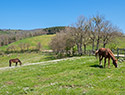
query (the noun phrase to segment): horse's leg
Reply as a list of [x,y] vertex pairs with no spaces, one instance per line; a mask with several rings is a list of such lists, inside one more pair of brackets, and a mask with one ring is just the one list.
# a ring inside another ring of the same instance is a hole
[[15,66],[17,66],[18,62],[17,61]]
[[105,56],[104,63],[104,69],[106,65],[106,58]]
[[100,61],[99,65],[102,66],[102,62],[101,62],[103,58],[100,54],[99,57],[99,61]]
[[11,67],[11,62],[9,62],[9,66]]
[[108,68],[110,68],[110,58],[108,58]]

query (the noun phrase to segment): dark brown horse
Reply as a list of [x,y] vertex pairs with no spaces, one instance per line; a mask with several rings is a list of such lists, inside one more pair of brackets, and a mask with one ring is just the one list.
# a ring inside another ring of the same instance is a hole
[[103,48],[99,48],[101,49],[97,50],[95,54],[95,55],[97,59],[97,55],[99,55],[99,64],[102,65],[101,60],[102,62],[103,56],[104,58],[104,69],[106,65],[106,60],[108,57],[108,68],[110,68],[110,57],[112,59],[113,63],[113,64],[117,69],[117,61],[112,52],[110,49]]
[[11,59],[10,58],[9,63],[10,68],[12,63],[16,63],[16,65],[15,65],[16,67],[19,61],[20,65],[22,65],[22,62],[17,58],[15,59]]

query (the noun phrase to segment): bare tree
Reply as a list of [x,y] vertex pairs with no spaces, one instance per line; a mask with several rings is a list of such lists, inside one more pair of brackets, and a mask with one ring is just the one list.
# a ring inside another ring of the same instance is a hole
[[84,50],[84,54],[86,54],[86,48],[89,43],[91,43],[91,40],[89,36],[89,24],[88,26],[89,22],[88,24],[86,23],[84,31],[83,42]]
[[29,43],[25,43],[25,46],[27,50],[29,50],[30,44]]
[[56,34],[56,35],[52,40],[50,44],[50,46],[55,53],[58,54],[65,54],[69,55],[73,54],[73,48],[75,44],[74,39],[71,35],[71,29],[70,28],[66,28],[66,29],[61,31],[61,32]]
[[66,53],[68,56],[73,55],[74,55],[74,49],[73,49],[75,45],[75,40],[72,35],[72,28],[68,27],[67,26],[63,32],[65,32],[66,35],[64,36],[66,49]]
[[39,43],[38,41],[36,49],[37,48],[40,52],[41,50],[42,46],[40,42]]
[[96,16],[92,18],[93,23],[92,21],[94,28],[94,33],[96,34],[93,34],[97,36],[95,38],[96,42],[96,49],[100,48],[99,47],[100,41],[102,37],[103,24],[104,20],[104,16],[99,15],[97,14]]
[[25,50],[25,43],[20,43],[19,46],[21,50],[21,51]]
[[94,26],[92,20],[92,18],[90,18],[88,22],[88,35],[91,41],[92,45],[92,50],[94,53],[95,47],[95,43],[96,35]]
[[86,18],[84,16],[80,16],[77,21],[77,23],[73,26],[74,28],[73,27],[73,32],[72,33],[75,40],[76,46],[77,44],[78,54],[81,55],[83,54],[82,48],[83,44],[83,39],[85,36],[85,30]]
[[112,26],[109,21],[105,21],[103,24],[104,28],[102,34],[102,39],[104,49],[107,43],[108,44],[112,39],[112,35],[113,37],[112,33],[113,33],[112,29],[113,31]]
[[10,52],[14,51],[12,52],[16,51],[16,46],[14,45],[10,45],[9,47],[8,45],[7,51],[12,51]]
[[53,37],[51,41],[50,46],[55,53],[58,54],[64,53],[65,51],[66,46],[65,45],[65,41],[64,36],[66,36],[66,34],[64,33],[57,33],[55,37]]

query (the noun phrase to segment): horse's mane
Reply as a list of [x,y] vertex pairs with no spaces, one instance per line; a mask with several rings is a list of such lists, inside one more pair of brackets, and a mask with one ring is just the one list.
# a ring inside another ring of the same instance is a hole
[[112,60],[115,61],[116,61],[116,59],[113,53],[110,49],[107,49],[108,52],[111,57]]

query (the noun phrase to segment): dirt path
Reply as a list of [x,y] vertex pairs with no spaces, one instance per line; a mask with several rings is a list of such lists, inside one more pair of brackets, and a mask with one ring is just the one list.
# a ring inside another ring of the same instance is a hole
[[[0,70],[4,70],[16,68],[19,67],[17,68],[24,66],[34,65],[38,64],[47,65],[52,63],[55,64],[60,61],[67,60],[71,60],[83,58],[85,57],[73,57],[71,58],[66,58],[54,60],[41,62],[33,63],[24,64],[21,66],[14,67],[16,66],[8,67],[1,67]],[[53,63],[54,62],[56,63]]]

